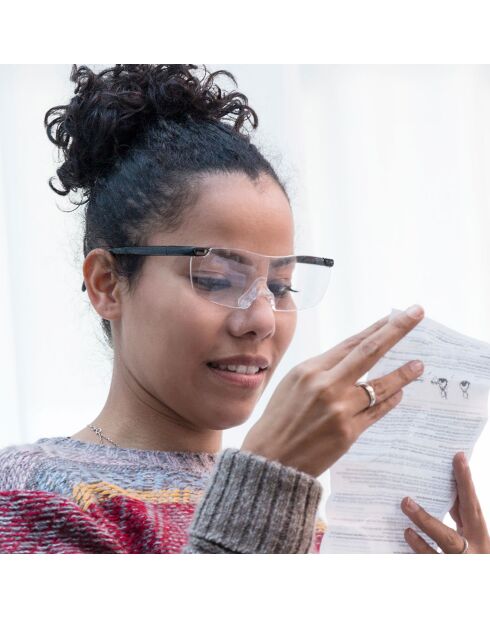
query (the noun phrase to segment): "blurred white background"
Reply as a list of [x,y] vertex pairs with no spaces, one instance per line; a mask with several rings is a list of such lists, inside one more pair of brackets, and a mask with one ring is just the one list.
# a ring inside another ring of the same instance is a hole
[[[255,141],[275,166],[290,192],[297,225],[296,252],[335,258],[330,288],[321,306],[300,314],[295,338],[248,423],[224,433],[223,447],[240,445],[245,434],[258,419],[279,381],[292,366],[329,348],[396,308],[402,309],[416,302],[423,305],[428,316],[467,335],[490,342],[490,258],[487,239],[490,225],[490,66],[474,65],[207,65],[211,71],[223,68],[232,72],[260,118]],[[43,117],[48,108],[71,99],[70,65],[0,65],[0,298],[0,446],[71,434],[93,420],[105,403],[111,376],[111,351],[104,346],[98,317],[81,288],[82,244],[81,209],[61,213],[74,207],[64,198],[58,198],[46,184],[57,168],[56,150],[44,134]],[[490,430],[486,427],[474,451],[470,465],[483,509],[490,520],[490,485],[486,477],[490,461]],[[320,477],[325,488],[322,503],[328,494],[328,472]],[[227,91],[234,85],[224,78],[220,83]]]

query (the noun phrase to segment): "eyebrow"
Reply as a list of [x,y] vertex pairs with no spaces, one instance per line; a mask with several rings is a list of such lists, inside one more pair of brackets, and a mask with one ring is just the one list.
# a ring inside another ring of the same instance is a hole
[[[226,256],[229,260],[230,259],[234,260],[240,263],[251,264],[251,260],[245,256],[241,254],[236,253],[232,251],[227,251]],[[284,256],[286,257],[281,257],[277,259],[272,259],[270,263],[275,267],[291,263],[296,260],[295,256]]]
[[271,260],[271,264],[274,266],[279,266],[291,263],[292,262],[296,261],[295,255],[291,257],[283,257],[276,260]]

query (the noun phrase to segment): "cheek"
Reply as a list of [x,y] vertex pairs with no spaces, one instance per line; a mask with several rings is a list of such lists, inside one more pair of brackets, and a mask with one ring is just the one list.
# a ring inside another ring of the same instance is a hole
[[278,319],[278,330],[280,334],[280,343],[281,347],[287,349],[293,338],[296,330],[297,322],[297,312],[292,312],[290,313],[284,313],[280,318],[280,322]]
[[219,307],[202,299],[196,298],[192,290],[183,290],[179,295],[174,305],[163,308],[159,321],[158,327],[165,342],[166,354],[164,358],[160,357],[160,362],[167,362],[171,359],[174,370],[180,374],[186,370],[191,381],[193,372],[206,362],[209,358],[210,350],[214,349],[221,336],[223,328],[223,314]]
[[184,311],[177,289],[173,285],[162,286],[156,281],[151,285],[139,286],[138,293],[131,300],[128,306],[124,308],[122,324],[122,342],[127,356],[134,360],[140,368],[144,368],[145,373],[164,373],[176,351],[173,342],[174,338],[178,341],[181,331],[185,330],[188,312]]

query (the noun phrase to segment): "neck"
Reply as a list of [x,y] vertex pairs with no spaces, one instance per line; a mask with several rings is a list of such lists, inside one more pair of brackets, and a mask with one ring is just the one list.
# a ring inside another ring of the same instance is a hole
[[[103,434],[121,447],[148,450],[218,453],[222,447],[222,430],[215,430],[198,426],[190,420],[185,418],[141,388],[140,384],[119,364],[115,362],[110,389],[107,400],[99,415],[88,423],[100,428]],[[70,437],[78,440],[101,444],[101,439],[88,426]],[[102,443],[112,447],[109,441],[102,439]]]

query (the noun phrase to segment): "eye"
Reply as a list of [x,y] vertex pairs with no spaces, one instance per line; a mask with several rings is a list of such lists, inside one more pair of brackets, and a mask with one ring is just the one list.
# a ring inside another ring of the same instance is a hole
[[273,292],[275,296],[281,297],[285,296],[288,292],[298,292],[298,290],[295,290],[288,285],[272,283],[268,284],[269,289]]
[[200,289],[208,291],[220,290],[225,288],[230,287],[228,279],[221,279],[209,277],[193,277],[193,284]]

